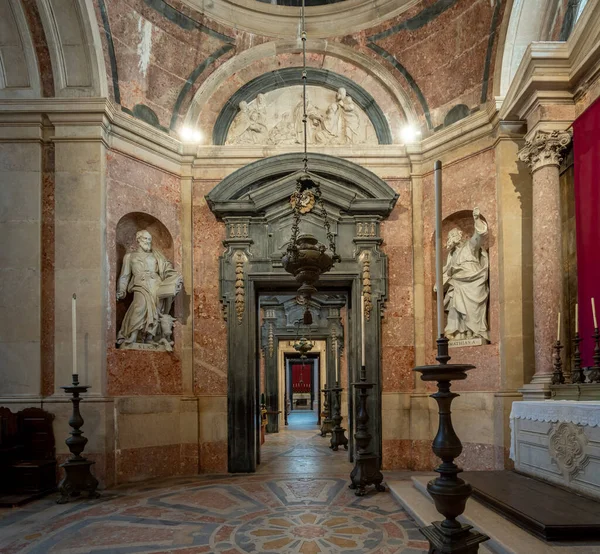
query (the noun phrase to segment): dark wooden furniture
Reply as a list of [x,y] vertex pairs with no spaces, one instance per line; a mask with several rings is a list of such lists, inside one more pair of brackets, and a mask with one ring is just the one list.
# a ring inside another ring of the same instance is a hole
[[[7,407],[0,407],[0,487],[2,493],[11,495],[7,502],[12,505],[41,495],[56,489],[56,469],[55,444],[52,426],[53,415],[39,408],[27,408],[14,415]],[[22,498],[17,503],[17,498]]]
[[462,475],[471,484],[475,498],[522,528],[547,541],[576,541],[600,539],[600,502],[588,498],[513,471],[495,471],[466,472]]

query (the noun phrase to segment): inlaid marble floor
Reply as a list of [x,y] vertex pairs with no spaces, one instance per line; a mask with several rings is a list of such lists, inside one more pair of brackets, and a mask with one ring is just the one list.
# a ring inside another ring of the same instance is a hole
[[305,429],[301,422],[296,421],[281,433],[269,436],[262,452],[263,462],[256,474],[246,475],[197,476],[153,481],[107,491],[96,501],[80,501],[59,507],[52,496],[14,510],[0,510],[0,553],[64,554],[161,553],[187,554],[198,553],[240,554],[249,553],[280,554],[323,554],[334,553],[357,554],[421,554],[428,550],[416,525],[389,493],[371,493],[359,499],[347,488],[350,465],[345,451],[332,452],[328,447],[329,438],[319,437],[316,427]]

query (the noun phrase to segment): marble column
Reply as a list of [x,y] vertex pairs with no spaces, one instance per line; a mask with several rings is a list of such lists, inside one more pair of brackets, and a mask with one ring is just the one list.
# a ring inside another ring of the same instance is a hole
[[552,366],[552,346],[556,339],[557,325],[557,314],[561,307],[563,297],[562,274],[562,256],[559,175],[559,166],[565,149],[571,141],[571,134],[566,131],[550,131],[538,130],[518,153],[519,159],[528,164],[532,174],[532,250],[533,272],[533,297],[535,372],[531,384],[523,389],[524,396],[542,399],[549,396],[548,386],[551,380]]

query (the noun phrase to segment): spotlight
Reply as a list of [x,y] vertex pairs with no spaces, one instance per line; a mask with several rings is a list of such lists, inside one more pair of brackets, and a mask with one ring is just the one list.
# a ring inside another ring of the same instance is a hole
[[421,135],[421,131],[411,125],[407,125],[401,129],[401,139],[404,144],[414,143],[418,141]]
[[198,143],[202,141],[202,133],[199,131],[190,127],[183,127],[180,132],[181,139],[185,142],[194,142]]

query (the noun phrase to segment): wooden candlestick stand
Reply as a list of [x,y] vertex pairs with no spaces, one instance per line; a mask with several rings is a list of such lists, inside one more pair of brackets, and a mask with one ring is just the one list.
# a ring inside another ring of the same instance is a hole
[[553,368],[554,368],[551,379],[551,384],[556,385],[565,383],[565,379],[562,368],[562,363],[561,356],[560,352],[563,347],[559,340],[557,340],[554,345],[553,350]]
[[573,368],[571,376],[572,382],[574,384],[581,384],[585,383],[586,379],[584,372],[581,366],[581,354],[579,345],[582,341],[578,333],[576,333],[573,342]]
[[343,389],[339,385],[336,381],[336,386],[331,389],[333,396],[333,415],[332,420],[334,424],[332,431],[330,446],[334,451],[338,451],[339,446],[343,446],[345,450],[348,450],[348,439],[345,435],[345,429],[340,426],[343,419],[341,412],[341,393]]
[[71,453],[71,457],[64,463],[59,466],[65,469],[65,475],[57,487],[61,495],[56,503],[62,504],[67,502],[72,498],[79,497],[82,492],[87,492],[90,498],[96,498],[100,496],[97,491],[98,481],[91,473],[90,469],[94,462],[87,459],[81,455],[88,441],[80,429],[84,422],[79,409],[81,399],[79,395],[86,392],[91,387],[78,384],[78,375],[73,373],[73,382],[71,386],[60,387],[72,396],[71,401],[73,405],[73,411],[69,423],[72,429],[70,436],[65,441]]
[[330,388],[329,390],[326,383],[322,391],[324,395],[323,410],[323,415],[321,427],[321,436],[324,437],[329,433],[333,433],[333,427],[334,423],[331,417],[330,398]]
[[591,383],[596,383],[600,382],[600,333],[598,328],[596,327],[594,331],[593,337],[595,342],[594,354],[593,355],[594,365],[589,368],[588,378]]
[[354,436],[357,446],[355,465],[350,475],[351,483],[348,488],[356,489],[355,496],[362,496],[366,494],[365,487],[373,484],[378,492],[383,492],[387,489],[382,484],[383,480],[383,476],[380,470],[380,457],[372,452],[370,448],[370,444],[372,437],[368,430],[368,426],[369,416],[367,410],[367,399],[369,394],[369,390],[373,388],[374,384],[366,382],[366,367],[362,366],[360,374],[360,379],[358,383],[352,383],[353,387],[359,391],[357,412],[356,413],[357,431]]
[[439,410],[439,425],[437,434],[432,445],[432,451],[443,461],[435,471],[440,475],[428,483],[427,489],[435,504],[437,511],[445,517],[444,521],[436,521],[430,526],[421,529],[421,533],[426,537],[430,545],[429,554],[476,554],[480,543],[490,539],[485,535],[473,530],[471,525],[464,525],[455,519],[465,511],[466,503],[472,492],[471,486],[457,476],[462,471],[453,461],[462,453],[462,445],[453,428],[450,409],[453,399],[459,395],[450,391],[452,380],[464,380],[467,376],[466,372],[476,366],[461,364],[449,364],[448,340],[445,336],[437,340],[437,365],[415,367],[414,371],[420,372],[422,381],[436,381],[438,391],[431,395],[437,402]]

